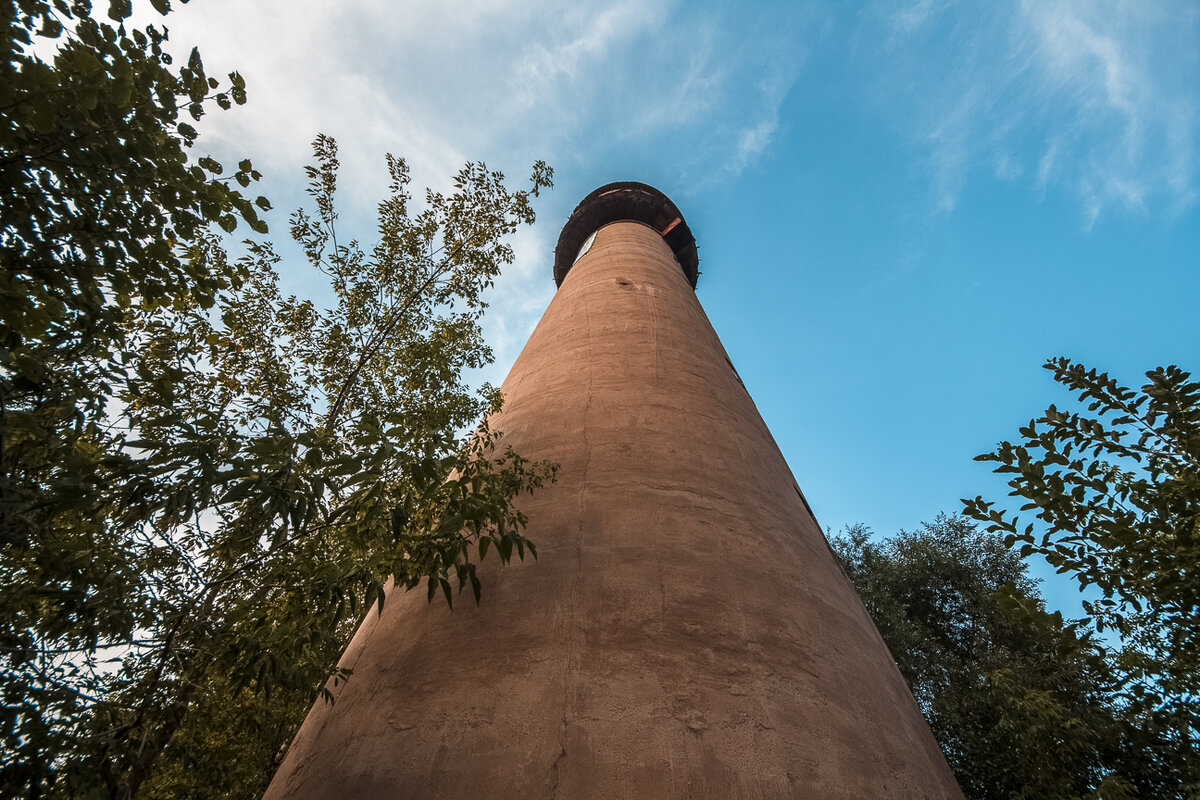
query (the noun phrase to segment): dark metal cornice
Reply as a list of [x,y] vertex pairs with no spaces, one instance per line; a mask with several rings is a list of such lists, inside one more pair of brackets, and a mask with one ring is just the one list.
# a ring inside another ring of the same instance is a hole
[[562,230],[555,249],[554,278],[559,287],[577,259],[580,249],[591,234],[609,223],[628,220],[644,223],[659,232],[674,254],[691,286],[695,288],[698,277],[698,253],[695,239],[677,206],[663,193],[646,184],[630,181],[607,184],[590,193],[576,208]]

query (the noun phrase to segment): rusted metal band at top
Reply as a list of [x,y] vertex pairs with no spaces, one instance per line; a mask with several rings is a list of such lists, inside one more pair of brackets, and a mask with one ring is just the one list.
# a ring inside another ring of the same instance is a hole
[[613,222],[628,220],[644,223],[658,231],[675,256],[691,286],[695,288],[698,277],[698,254],[696,242],[678,207],[664,194],[650,186],[637,182],[618,182],[605,185],[591,192],[576,208],[562,230],[555,249],[554,274],[556,285],[560,286],[579,255],[580,250],[589,236],[603,226]]

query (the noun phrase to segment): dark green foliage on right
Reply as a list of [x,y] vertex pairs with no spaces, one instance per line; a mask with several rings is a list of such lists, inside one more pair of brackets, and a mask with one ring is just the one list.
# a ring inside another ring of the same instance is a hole
[[913,532],[902,531],[890,539],[874,539],[864,526],[851,526],[830,542],[885,640],[967,797],[973,800],[1010,800],[1014,798],[1178,798],[1179,781],[1161,761],[1162,736],[1148,723],[1127,713],[1115,697],[1117,682],[1107,653],[1082,626],[1047,611],[1022,559],[997,536],[983,532],[962,517],[942,515]]
[[1200,599],[1200,382],[1174,364],[1146,371],[1146,383],[1135,391],[1106,374],[1065,358],[1054,358],[1043,366],[1078,399],[1065,409],[1051,404],[1042,416],[1019,428],[1017,438],[977,457],[1007,477],[1011,496],[1019,501],[1008,508],[980,497],[964,500],[964,513],[1026,555],[1035,554],[1094,594],[1083,603],[1087,623],[1095,630],[1119,637],[1122,646],[1115,663],[1121,677],[1121,699],[1170,735],[1170,772],[1178,773],[1195,797],[1200,795]]

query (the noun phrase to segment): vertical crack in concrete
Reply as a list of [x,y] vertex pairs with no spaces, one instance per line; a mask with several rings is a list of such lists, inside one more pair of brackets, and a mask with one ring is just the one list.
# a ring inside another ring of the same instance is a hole
[[560,776],[559,769],[561,760],[567,755],[566,746],[566,737],[567,717],[564,709],[564,714],[561,721],[559,730],[558,739],[560,750],[552,766],[551,787],[550,798],[558,798],[558,792]]
[[[589,359],[586,398],[580,429],[584,457],[581,469],[576,529],[576,572],[571,593],[571,603],[567,613],[567,634],[566,663],[563,680],[564,684],[563,707],[558,734],[559,751],[551,767],[551,798],[557,798],[560,779],[560,764],[567,754],[566,745],[568,721],[572,691],[572,674],[576,652],[574,637],[579,629],[575,619],[579,605],[579,582],[582,577],[582,550],[584,535],[585,500],[587,492],[587,479],[591,456],[591,448],[588,430],[593,388],[594,365]],[[590,341],[591,337],[590,314],[584,306],[585,337]]]
[[656,384],[661,380],[662,374],[661,367],[662,363],[659,339],[660,317],[656,293],[651,285],[645,295],[647,303],[649,322],[649,329],[651,337],[651,346],[654,362],[654,380]]

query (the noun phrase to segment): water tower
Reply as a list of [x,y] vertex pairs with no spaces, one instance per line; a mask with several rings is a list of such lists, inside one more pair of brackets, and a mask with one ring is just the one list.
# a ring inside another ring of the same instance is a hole
[[427,604],[425,591],[390,594],[382,618],[372,611],[342,657],[354,674],[331,706],[318,700],[291,746],[266,798],[713,798],[962,798],[952,774],[874,625],[839,567],[796,481],[696,298],[697,243],[677,207],[663,193],[637,182],[598,188],[575,209],[556,246],[554,273],[559,289],[502,386],[506,406],[492,423],[523,456],[560,463],[559,482],[521,501],[540,560],[482,570],[483,603]]

